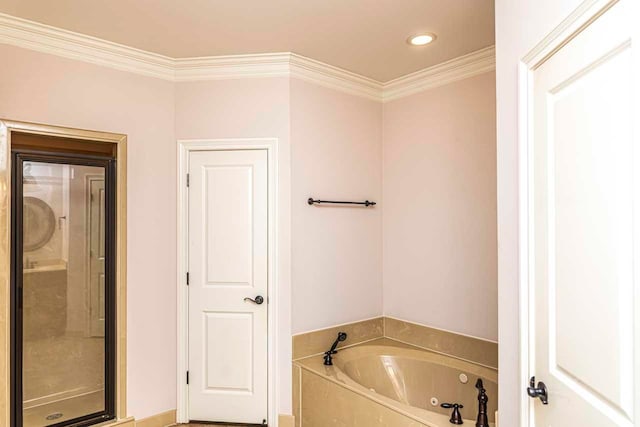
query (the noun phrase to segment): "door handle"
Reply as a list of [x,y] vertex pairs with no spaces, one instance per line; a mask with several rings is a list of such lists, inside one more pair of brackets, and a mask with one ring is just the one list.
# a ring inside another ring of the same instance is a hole
[[250,301],[258,305],[260,305],[264,302],[264,298],[262,296],[258,295],[253,299],[248,297],[244,298],[244,301]]
[[546,385],[542,382],[538,382],[537,387],[535,384],[535,375],[530,380],[530,385],[527,389],[527,394],[532,398],[539,398],[544,405],[548,405],[548,395]]

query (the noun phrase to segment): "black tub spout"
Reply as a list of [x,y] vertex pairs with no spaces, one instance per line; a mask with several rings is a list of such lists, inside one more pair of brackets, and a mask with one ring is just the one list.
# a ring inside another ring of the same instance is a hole
[[324,354],[324,365],[330,366],[333,365],[332,360],[332,356],[337,353],[336,347],[337,347],[339,342],[344,341],[346,340],[347,336],[348,335],[344,332],[339,332],[337,337],[330,349],[326,352]]

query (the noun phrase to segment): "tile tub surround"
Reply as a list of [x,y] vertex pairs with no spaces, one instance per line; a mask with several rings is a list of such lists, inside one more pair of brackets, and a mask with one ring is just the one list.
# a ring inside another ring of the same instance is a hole
[[[463,415],[467,423],[474,419],[476,410],[475,391],[473,382],[462,385],[447,379],[458,370],[467,374],[470,378],[483,377],[491,400],[497,395],[497,371],[493,369],[435,353],[385,338],[381,338],[349,348],[343,355],[343,359],[334,361],[334,366],[324,366],[321,358],[310,357],[294,362],[294,376],[299,383],[294,392],[299,403],[295,413],[297,426],[305,427],[350,426],[375,426],[412,427],[417,426],[444,427],[449,425],[449,411],[439,408],[432,408],[422,401],[422,393],[426,399],[433,395],[439,398],[450,398],[465,404]],[[394,392],[393,380],[389,384],[383,379],[370,384],[371,378],[360,384],[351,375],[366,374],[372,366],[366,364],[369,356],[375,357],[393,357],[394,365],[400,367],[399,375],[403,382],[402,390]],[[423,394],[421,385],[423,376],[431,376],[420,363],[435,363],[434,384],[427,384]],[[402,368],[406,364],[418,363],[411,371],[403,373]],[[368,387],[376,387],[377,393]],[[489,409],[493,412],[494,401]],[[395,398],[396,393],[402,393]]]
[[292,355],[293,360],[323,353],[329,349],[337,337],[338,332],[347,332],[347,340],[340,343],[339,348],[347,347],[374,339],[383,337],[383,317],[375,318],[337,326],[292,336],[292,343],[293,348]]
[[492,368],[498,368],[498,344],[494,342],[458,334],[384,316],[384,336],[395,340],[422,348],[456,357]]
[[344,348],[382,337],[388,338],[418,347],[469,361],[475,363],[497,369],[498,365],[498,343],[467,336],[389,317],[378,317],[375,318],[332,327],[293,336],[293,360],[321,354],[328,350],[340,331],[346,332],[348,336],[346,341],[339,344],[339,348]]

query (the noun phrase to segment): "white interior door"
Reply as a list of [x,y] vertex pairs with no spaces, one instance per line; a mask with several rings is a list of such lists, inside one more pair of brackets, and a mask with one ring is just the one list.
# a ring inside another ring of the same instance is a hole
[[530,425],[564,427],[640,426],[640,359],[637,352],[640,330],[638,311],[640,304],[640,147],[638,143],[639,124],[634,118],[638,107],[634,92],[640,78],[634,71],[634,55],[640,53],[632,41],[633,17],[632,0],[621,0],[586,25],[574,38],[559,47],[532,72],[532,184],[531,282],[530,347],[531,374],[545,383],[548,391],[548,405],[532,398]]
[[[189,238],[189,386],[189,419],[194,420],[262,424],[267,418],[267,352],[268,226],[267,211],[268,195],[267,150],[193,151],[189,157],[189,194],[188,198]],[[246,299],[251,298],[259,302],[260,296],[265,302],[258,304]]]

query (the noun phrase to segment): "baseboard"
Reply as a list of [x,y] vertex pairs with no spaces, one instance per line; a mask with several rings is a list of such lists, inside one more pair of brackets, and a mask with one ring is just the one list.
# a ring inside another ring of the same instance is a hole
[[135,421],[135,427],[164,427],[171,426],[176,424],[176,410],[174,409],[142,419]]
[[[171,410],[135,421],[135,427],[166,427],[176,425],[176,410]],[[278,417],[278,427],[294,427],[295,423],[295,419],[293,415],[279,414]]]
[[278,426],[281,427],[294,427],[295,423],[295,419],[293,415],[280,414],[278,417]]
[[[135,421],[133,417],[128,417],[123,419],[122,419],[105,424],[106,427],[135,427]],[[104,424],[100,424],[101,427]]]

